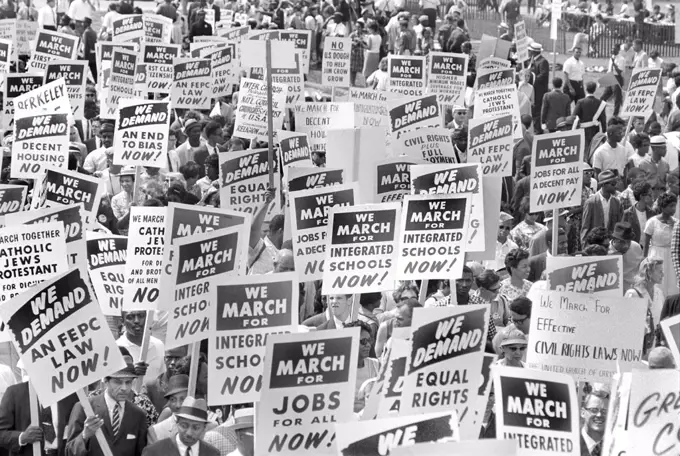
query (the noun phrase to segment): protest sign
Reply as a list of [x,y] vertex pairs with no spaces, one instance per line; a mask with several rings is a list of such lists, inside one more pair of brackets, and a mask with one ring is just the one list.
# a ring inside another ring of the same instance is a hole
[[467,83],[468,56],[465,54],[458,54],[443,52],[430,52],[429,57],[429,66],[427,86],[428,93],[432,93],[437,94],[439,103],[444,105],[465,106],[465,94]]
[[[16,45],[17,32],[18,28],[18,19],[0,19],[0,38],[11,42]],[[15,46],[11,54],[10,60],[15,61],[17,57],[17,46]],[[25,54],[30,54],[30,49]],[[31,37],[32,40],[35,37]]]
[[95,226],[97,213],[102,196],[105,190],[105,182],[99,179],[65,169],[48,168],[41,180],[37,181],[37,185],[33,192],[32,209],[38,209],[44,207],[61,206],[83,202],[86,226]]
[[226,405],[246,402],[259,402],[262,385],[266,342],[269,334],[290,333],[295,331],[298,323],[298,301],[299,288],[296,273],[291,272],[272,275],[257,275],[230,279],[230,283],[211,288],[214,320],[210,333],[210,341],[215,350],[208,362],[209,373],[208,396],[211,405]]
[[352,103],[299,102],[295,107],[296,131],[308,134],[311,152],[326,152],[327,144],[327,132],[329,128],[338,129],[350,129],[354,128],[354,108]]
[[170,310],[170,304],[174,298],[172,285],[170,283],[172,270],[173,252],[172,246],[176,240],[183,237],[190,236],[239,225],[250,227],[252,218],[249,214],[223,209],[206,206],[196,206],[170,202],[167,208],[166,225],[169,229],[165,229],[164,251],[159,306],[162,310]]
[[529,42],[526,30],[526,23],[522,20],[514,23],[515,40],[517,51],[517,61],[522,63],[529,60],[529,56],[528,52]]
[[173,62],[180,54],[180,45],[143,43],[142,48],[142,63],[146,65],[146,81],[148,92],[153,93],[170,93],[174,77],[174,71]]
[[30,288],[43,281],[51,278],[68,270],[68,264],[66,244],[66,237],[63,224],[58,222],[27,226],[21,225],[6,226],[0,230],[0,258],[2,258],[2,269],[0,273],[0,303],[6,303],[15,296],[25,292]]
[[341,129],[331,128],[327,133],[326,166],[345,169],[347,181],[358,181],[361,189],[371,189],[375,187],[377,178],[375,171],[377,164],[389,156],[386,138],[389,129],[385,127],[374,127],[372,128],[359,128]]
[[125,268],[128,245],[128,236],[106,235],[93,232],[87,232],[87,253],[89,274],[92,285],[103,314],[107,316],[120,316],[123,309],[124,295],[124,289],[128,288],[125,282]]
[[570,374],[576,381],[601,382],[609,382],[616,371],[630,372],[633,365],[641,359],[647,304],[644,298],[631,298],[592,296],[586,293],[562,292],[543,290],[532,290],[528,296],[534,303],[530,322],[531,342],[527,351],[527,362],[530,367],[546,371]]
[[308,74],[311,54],[312,40],[312,30],[281,30],[279,38],[282,41],[292,41],[294,45],[295,50],[299,52],[302,69],[302,74]]
[[538,135],[534,139],[532,147],[531,174],[530,211],[535,212],[572,207],[581,205],[583,171],[584,131],[580,129],[575,131],[567,131]]
[[165,227],[167,209],[163,207],[154,207],[132,206],[130,210],[130,222],[128,236],[128,246],[129,250],[125,264],[125,287],[123,303],[125,311],[136,310],[154,310],[158,308],[157,300],[160,294],[160,282],[164,251]]
[[337,444],[340,456],[382,456],[390,454],[392,450],[398,447],[407,447],[417,443],[458,440],[458,422],[455,412],[445,412],[386,418],[367,421],[353,421],[335,424]]
[[174,109],[210,109],[212,81],[211,70],[211,59],[181,58],[175,58],[173,66],[174,68],[174,77],[171,92],[172,105]]
[[235,62],[236,46],[234,42],[223,47],[213,50],[205,55],[205,58],[209,58],[211,62],[212,94],[214,98],[218,97],[231,95],[233,91],[233,85],[238,83],[237,66]]
[[[248,34],[251,29],[249,25],[241,25],[243,26],[227,28],[218,29],[218,36],[239,42],[247,38]],[[236,20],[238,22],[244,24],[248,21],[246,13],[245,15],[245,19],[243,22]],[[235,17],[236,16],[241,13],[236,13]]]
[[14,225],[23,224],[27,225],[40,224],[54,222],[63,222],[68,260],[68,268],[79,267],[86,264],[86,248],[84,234],[84,224],[83,207],[82,203],[77,203],[58,207],[18,212],[6,215],[6,221],[8,225]]
[[397,264],[397,279],[402,280],[437,277],[461,277],[463,264],[461,259],[466,250],[470,212],[471,193],[463,193],[455,195],[405,195],[400,232],[399,254]]
[[0,39],[0,73],[6,74],[10,72],[10,68],[12,61],[12,50],[13,41],[6,39]]
[[426,165],[415,165],[410,168],[412,193],[421,195],[434,194],[460,194],[471,193],[470,206],[470,215],[468,219],[467,240],[463,247],[466,252],[477,252],[485,250],[485,238],[486,222],[483,215],[484,197],[483,187],[484,181],[480,172],[482,168],[477,164],[436,165],[428,164]]
[[680,366],[680,316],[676,315],[676,316],[662,320],[660,323],[664,337],[665,337],[667,344],[675,359],[676,365]]
[[16,185],[0,184],[0,216],[4,216],[8,214],[15,213],[23,210],[26,198],[28,187],[23,185]]
[[389,158],[378,163],[376,167],[377,174],[375,184],[376,186],[374,192],[375,197],[374,201],[381,203],[392,201],[401,201],[403,196],[411,193],[410,186],[411,179],[410,170],[412,165],[425,163],[424,161],[408,158],[410,157],[398,157],[396,158]]
[[498,70],[508,68],[511,66],[510,62],[506,58],[492,57],[494,56],[478,60],[478,65],[477,70],[481,72],[487,70]]
[[396,256],[397,252],[394,247],[398,239],[398,225],[400,221],[400,204],[396,202],[373,205],[357,205],[350,207],[331,207],[327,236],[329,240],[326,250],[323,272],[323,295],[351,294],[387,291],[394,289]]
[[344,183],[344,170],[337,168],[303,167],[294,167],[288,169],[287,183],[288,187],[288,193],[308,189],[327,187]]
[[137,66],[138,57],[137,52],[130,51],[120,48],[115,48],[112,53],[111,67],[107,95],[105,102],[106,105],[100,117],[108,119],[116,119],[117,111],[121,98],[136,98],[135,89],[135,78],[138,65]]
[[491,387],[491,371],[492,367],[496,361],[497,356],[488,353],[484,353],[482,367],[479,377],[480,379],[476,393],[477,397],[474,407],[470,410],[471,416],[460,424],[460,431],[461,439],[465,440],[478,438],[483,425],[487,410],[487,406],[489,399]]
[[164,101],[129,99],[123,99],[120,103],[115,128],[113,146],[114,150],[113,163],[117,165],[140,166],[163,168],[167,168],[167,156],[169,123],[169,102]]
[[97,69],[98,73],[97,86],[99,90],[98,96],[100,100],[106,100],[107,93],[108,89],[112,63],[113,49],[122,49],[134,52],[138,51],[138,45],[134,43],[110,42],[97,42],[95,47],[97,56],[97,60],[99,64]]
[[389,128],[390,120],[387,103],[390,93],[373,90],[350,87],[349,92],[349,102],[354,103],[355,125],[360,128],[384,126]]
[[392,148],[394,155],[407,157],[432,163],[457,163],[450,130],[439,127],[427,127],[405,132],[392,142]]
[[143,20],[144,36],[143,41],[146,43],[170,43],[171,38],[173,23],[172,19],[158,14],[145,13],[143,16]]
[[390,54],[388,57],[388,87],[390,92],[399,94],[405,96],[415,97],[423,95],[426,83],[425,78],[425,68],[426,64],[424,56],[406,56]]
[[[265,193],[269,185],[268,149],[249,150],[219,154],[219,174],[221,207],[247,213],[254,214],[266,201]],[[280,210],[280,190],[277,188],[272,205],[265,216],[265,220],[268,220]],[[274,156],[274,182],[279,182],[278,165]]]
[[357,182],[334,186],[289,192],[293,250],[295,261],[296,271],[301,282],[322,279],[327,241],[327,228],[331,208],[339,206],[352,206],[357,203],[359,187]]
[[209,335],[211,316],[215,314],[211,302],[213,295],[212,289],[219,283],[224,283],[226,278],[245,274],[247,261],[247,247],[251,228],[240,225],[176,239],[173,247],[171,281],[173,296],[165,344],[168,349],[200,341]]
[[0,316],[13,336],[15,346],[43,406],[49,406],[77,391],[123,368],[125,363],[93,294],[85,267],[74,268],[40,284],[0,306]]
[[473,118],[479,119],[483,117],[496,117],[506,115],[512,115],[513,119],[513,135],[515,139],[521,139],[522,137],[517,89],[515,82],[515,71],[512,67],[511,69],[501,68],[502,69],[480,71],[477,76],[474,106],[474,113]]
[[311,153],[307,133],[291,132],[283,130],[277,130],[276,136],[279,143],[282,169],[284,172],[290,166],[296,167],[299,166],[312,166]]
[[484,440],[470,440],[458,442],[430,444],[426,443],[418,443],[414,445],[405,447],[399,447],[390,452],[390,456],[423,456],[425,453],[428,456],[449,456],[453,455],[458,456],[518,456],[516,440],[506,440],[486,439]]
[[404,378],[407,360],[409,355],[411,343],[407,339],[397,338],[393,334],[384,374],[384,381],[377,412],[377,418],[382,418],[399,416],[401,398],[404,387]]
[[[300,55],[297,51],[294,56],[295,64],[293,68],[288,68],[272,67],[272,84],[282,84],[285,88],[285,107],[288,109],[295,109],[295,105],[299,102],[304,100],[304,76],[300,62]],[[251,68],[251,72],[254,70],[261,70],[259,74],[251,76],[255,79],[265,80],[265,72],[263,68]]]
[[512,176],[513,166],[513,150],[514,146],[513,129],[513,120],[511,115],[505,115],[491,118],[475,119],[469,119],[468,142],[468,150],[467,157],[468,163],[480,163],[483,176],[490,176],[505,177]]
[[31,20],[18,20],[17,23],[15,39],[12,55],[30,55],[31,51],[31,47],[30,42],[34,40],[38,30],[38,23]]
[[69,122],[67,113],[48,112],[30,116],[15,114],[15,123],[14,127],[15,137],[12,147],[11,177],[20,179],[24,178],[33,179],[44,172],[49,167],[66,168],[68,164],[69,142]]
[[322,76],[321,85],[328,87],[342,87],[346,88],[350,87],[350,61],[352,42],[351,38],[333,37],[328,36],[324,40],[322,66]]
[[653,69],[647,68],[635,68],[632,73],[621,110],[620,115],[624,117],[633,116],[645,116],[648,112],[653,110],[656,94],[662,79],[662,68]]
[[414,309],[411,330],[411,345],[405,371],[403,388],[399,412],[400,416],[421,414],[425,412],[455,411],[461,424],[472,419],[477,398],[478,376],[481,370],[486,343],[490,309],[484,305],[468,305],[463,306]]
[[553,454],[577,456],[582,455],[580,447],[579,404],[573,379],[568,375],[551,372],[546,372],[529,369],[519,369],[508,366],[496,365],[493,369],[493,383],[495,395],[496,430],[498,436],[516,440],[519,447],[518,454],[543,456]]
[[632,380],[632,372],[626,373],[618,373],[613,376],[613,380],[611,384],[611,392],[609,396],[608,411],[606,417],[604,435],[602,442],[602,449],[601,454],[605,456],[624,455],[629,448],[629,435],[627,430],[628,424],[628,414],[630,399],[630,391]]
[[43,86],[44,78],[41,73],[21,73],[19,74],[10,74],[0,75],[0,77],[4,77],[3,100],[3,107],[2,116],[0,116],[0,129],[8,129],[13,127],[15,110],[14,105],[14,100],[20,96]]
[[391,129],[392,133],[398,138],[406,132],[420,128],[429,127],[441,127],[441,121],[439,115],[439,107],[436,95],[428,95],[421,97],[402,97],[388,101]]
[[266,348],[263,387],[257,408],[255,456],[278,455],[337,455],[334,423],[348,422],[353,416],[354,393],[356,381],[360,331],[358,327],[345,329],[295,334],[273,334],[268,337]]
[[73,35],[60,33],[44,29],[38,30],[34,46],[32,48],[31,56],[27,64],[27,71],[31,72],[38,71],[44,71],[48,62],[54,60],[75,60],[78,50],[79,38]]
[[286,94],[287,88],[281,84],[272,83],[270,88],[266,82],[242,77],[240,85],[239,100],[235,115],[234,136],[253,140],[258,137],[267,137],[269,113],[268,106],[268,90],[271,90],[273,125],[274,130],[282,129]]
[[15,117],[26,116],[34,116],[40,113],[47,113],[54,112],[67,114],[71,112],[71,107],[68,98],[65,80],[61,78],[58,80],[45,84],[40,87],[23,94],[17,97],[14,102],[15,110]]
[[145,32],[143,15],[139,14],[134,14],[132,15],[126,15],[122,16],[118,19],[112,21],[112,41],[117,42],[134,42],[139,43],[145,38]]
[[621,256],[554,257],[550,255],[547,259],[546,266],[548,289],[551,290],[586,293],[595,293],[602,296],[616,297],[623,298],[623,261]]
[[630,392],[630,403],[628,411],[628,430],[629,446],[627,454],[636,455],[659,455],[676,453],[680,446],[680,440],[678,436],[680,432],[680,370],[674,369],[657,369],[655,370],[634,370],[632,374],[632,380]]
[[45,72],[45,84],[55,81],[63,77],[66,87],[66,92],[71,105],[71,111],[75,120],[83,120],[84,116],[85,90],[87,82],[87,76],[89,69],[88,62],[83,60],[55,60],[47,64]]

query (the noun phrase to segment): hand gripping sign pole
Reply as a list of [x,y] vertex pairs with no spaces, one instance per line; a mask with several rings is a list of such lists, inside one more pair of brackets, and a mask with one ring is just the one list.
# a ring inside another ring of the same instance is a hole
[[[76,393],[85,413],[86,417],[95,416],[94,411],[83,389],[78,389]],[[104,455],[105,456],[113,456],[111,450],[100,427],[95,433],[95,436]]]
[[268,158],[269,184],[270,188],[274,188],[273,163],[273,104],[272,81],[272,51],[271,40],[267,38],[266,43],[266,57],[265,55],[267,90],[268,127]]

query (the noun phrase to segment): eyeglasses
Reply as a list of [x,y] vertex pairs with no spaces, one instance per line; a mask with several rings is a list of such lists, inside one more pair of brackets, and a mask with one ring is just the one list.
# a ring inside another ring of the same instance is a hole
[[520,324],[524,322],[528,319],[529,319],[529,316],[525,316],[524,318],[517,318],[511,317],[511,321],[516,324]]
[[363,338],[365,339],[360,339],[360,344],[363,345],[370,345],[371,341],[371,339],[369,338]]
[[588,412],[594,415],[606,415],[607,413],[607,409],[593,408],[585,408]]
[[499,226],[499,230],[511,231],[513,229],[509,226]]
[[503,347],[506,348],[511,351],[515,352],[516,351],[524,351],[526,350],[526,346],[507,346]]

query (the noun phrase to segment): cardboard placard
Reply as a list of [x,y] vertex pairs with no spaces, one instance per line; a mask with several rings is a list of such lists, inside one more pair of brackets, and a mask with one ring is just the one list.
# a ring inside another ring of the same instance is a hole
[[306,167],[313,166],[311,159],[311,150],[308,137],[306,133],[295,132],[291,132],[283,130],[279,130],[275,133],[279,144],[282,169],[285,174],[287,167]]
[[117,165],[138,166],[162,168],[167,168],[168,133],[170,122],[170,103],[166,101],[130,99],[122,99],[119,104],[115,129],[113,146],[114,150],[113,163]]
[[680,316],[676,316],[664,319],[660,323],[662,330],[668,346],[672,353],[676,361],[676,365],[680,365]]
[[352,42],[351,38],[332,37],[328,36],[324,40],[322,67],[322,85],[328,87],[337,87],[346,88],[350,87],[350,61]]
[[105,316],[120,316],[123,309],[124,291],[126,287],[125,276],[125,265],[127,256],[128,240],[127,236],[107,235],[88,231],[86,242],[89,274],[94,292],[100,305],[102,312]]
[[176,44],[163,44],[143,43],[142,48],[142,57],[141,62],[146,65],[146,83],[148,92],[153,93],[170,93],[174,77],[174,70],[173,63],[175,58],[179,57],[180,53],[180,45]]
[[282,41],[292,41],[297,52],[299,52],[300,58],[300,62],[302,66],[302,71],[304,74],[308,74],[311,54],[312,38],[312,30],[287,30],[285,31],[281,30],[279,38]]
[[655,100],[659,85],[662,81],[662,69],[637,68],[633,70],[623,103],[621,110],[620,115],[625,117],[630,116],[644,116],[648,111],[653,110]]
[[21,179],[33,179],[44,172],[48,167],[64,168],[68,167],[69,141],[69,127],[68,114],[55,112],[45,113],[40,112],[36,115],[23,116],[15,113],[15,122],[14,129],[15,137],[12,148],[11,177]]
[[454,147],[451,137],[451,131],[445,128],[437,127],[426,127],[406,132],[400,135],[392,141],[392,150],[395,155],[403,158],[407,157],[416,160],[420,160],[431,163],[444,164],[450,164],[457,163]]
[[10,73],[10,67],[12,62],[13,42],[12,40],[4,39],[0,39],[0,73],[5,74]]
[[43,113],[50,113],[54,112],[67,114],[71,112],[71,107],[68,98],[65,80],[62,77],[57,80],[43,85],[19,96],[14,100],[15,112],[15,117],[32,116]]
[[48,62],[54,60],[75,60],[77,53],[80,39],[73,35],[60,33],[44,29],[40,29],[37,34],[35,42],[32,46],[31,57],[27,64],[27,71],[31,72],[40,71],[44,71]]
[[34,40],[38,30],[38,23],[30,20],[18,20],[17,22],[15,40],[15,47],[13,50],[13,55],[19,54],[20,55],[30,55],[31,51],[30,42]]
[[137,52],[129,51],[118,47],[113,49],[112,54],[110,74],[107,95],[105,102],[106,106],[102,109],[103,113],[100,117],[108,119],[116,119],[117,111],[121,99],[128,98],[136,98],[135,87],[136,76],[139,58]]
[[171,92],[172,107],[176,109],[209,109],[211,100],[212,77],[211,72],[211,59],[183,58],[175,58],[173,63],[174,75]]
[[87,84],[87,77],[89,70],[89,62],[82,60],[54,60],[47,64],[45,72],[45,84],[55,81],[63,77],[66,87],[66,92],[71,105],[73,116],[75,120],[84,120],[85,89]]
[[520,120],[519,106],[517,90],[515,83],[515,70],[512,68],[508,69],[503,68],[480,71],[477,77],[474,104],[474,114],[473,118],[479,119],[485,117],[507,115],[512,115],[513,119],[513,134],[516,139],[522,139],[522,130]]
[[432,93],[437,94],[439,103],[444,105],[465,106],[465,93],[467,85],[468,55],[442,52],[429,52],[429,66],[427,86],[428,93]]
[[240,85],[239,100],[235,115],[234,136],[252,140],[258,137],[267,137],[269,112],[268,105],[268,90],[272,90],[272,106],[273,126],[274,130],[282,129],[285,106],[287,89],[285,85],[272,83],[270,88],[266,82],[242,77]]
[[28,187],[23,185],[18,185],[0,184],[0,216],[4,216],[21,211],[24,209]]
[[289,193],[302,190],[326,187],[342,184],[344,183],[344,173],[343,169],[333,168],[305,167],[294,167],[288,169],[287,184]]
[[399,415],[401,404],[401,398],[404,388],[404,377],[411,344],[407,339],[395,338],[394,333],[387,359],[384,375],[384,381],[380,396],[377,413],[377,418],[395,417]]
[[396,448],[391,452],[391,456],[421,456],[425,454],[428,456],[478,456],[482,455],[505,456],[518,456],[517,444],[515,440],[503,440],[487,439],[485,440],[471,440],[452,443],[444,443],[430,444],[426,443],[405,447],[400,447]]
[[307,133],[309,140],[312,152],[320,152],[325,153],[327,148],[327,132],[330,128],[337,129],[349,129],[354,128],[354,108],[352,103],[343,103],[306,102],[298,103],[295,107],[296,131]]
[[351,87],[349,90],[349,96],[348,101],[354,104],[355,119],[354,123],[358,128],[369,127],[377,127],[381,126],[389,128],[390,120],[387,102],[390,97],[390,93],[373,90]]
[[117,42],[133,42],[138,43],[144,40],[145,34],[144,20],[143,15],[139,14],[121,16],[120,18],[112,21],[112,41]]
[[598,295],[612,297],[623,297],[623,263],[622,256],[598,256],[576,257],[555,257],[551,256],[546,259],[546,277],[549,290],[586,293],[594,293]]
[[426,83],[425,77],[426,69],[426,58],[423,56],[405,56],[390,54],[388,57],[388,88],[390,92],[399,94],[403,96],[418,97],[424,94]]
[[517,22],[514,24],[515,40],[517,51],[517,62],[523,62],[529,60],[528,47],[529,45],[525,22],[523,20]]
[[394,158],[389,158],[380,162],[376,166],[376,177],[374,193],[375,196],[374,201],[381,203],[393,201],[402,201],[404,196],[411,193],[410,185],[411,179],[410,169],[412,165],[425,163],[424,161],[407,157],[398,157]]
[[391,132],[398,138],[406,132],[420,128],[431,127],[442,127],[439,112],[439,106],[436,95],[427,95],[422,97],[403,97],[388,101],[391,128]]
[[145,13],[143,17],[144,37],[143,41],[146,43],[170,43],[171,38],[173,23],[171,19],[158,14]]
[[20,96],[43,86],[44,78],[42,73],[21,73],[19,74],[8,74],[0,75],[0,77],[4,77],[3,92],[3,105],[2,116],[0,116],[0,129],[6,129],[14,127],[14,117],[15,111],[14,104],[14,100]]
[[211,60],[212,70],[211,76],[213,81],[212,88],[212,94],[214,98],[231,95],[233,92],[233,85],[238,83],[238,75],[235,57],[236,51],[236,43],[231,43],[220,48],[214,49],[203,56]]
[[501,177],[511,176],[513,167],[513,153],[514,143],[512,114],[493,118],[469,119],[468,142],[468,150],[467,157],[468,163],[481,163],[482,175]]

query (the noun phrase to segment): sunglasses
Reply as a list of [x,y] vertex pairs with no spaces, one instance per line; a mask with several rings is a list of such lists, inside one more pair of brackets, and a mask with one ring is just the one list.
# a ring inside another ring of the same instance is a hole
[[499,226],[499,230],[511,231],[512,229],[512,227],[508,226]]
[[514,352],[519,351],[521,352],[526,350],[526,346],[505,346],[504,348]]
[[526,317],[519,319],[511,318],[511,321],[516,324],[520,324],[526,321],[529,317],[527,315]]

